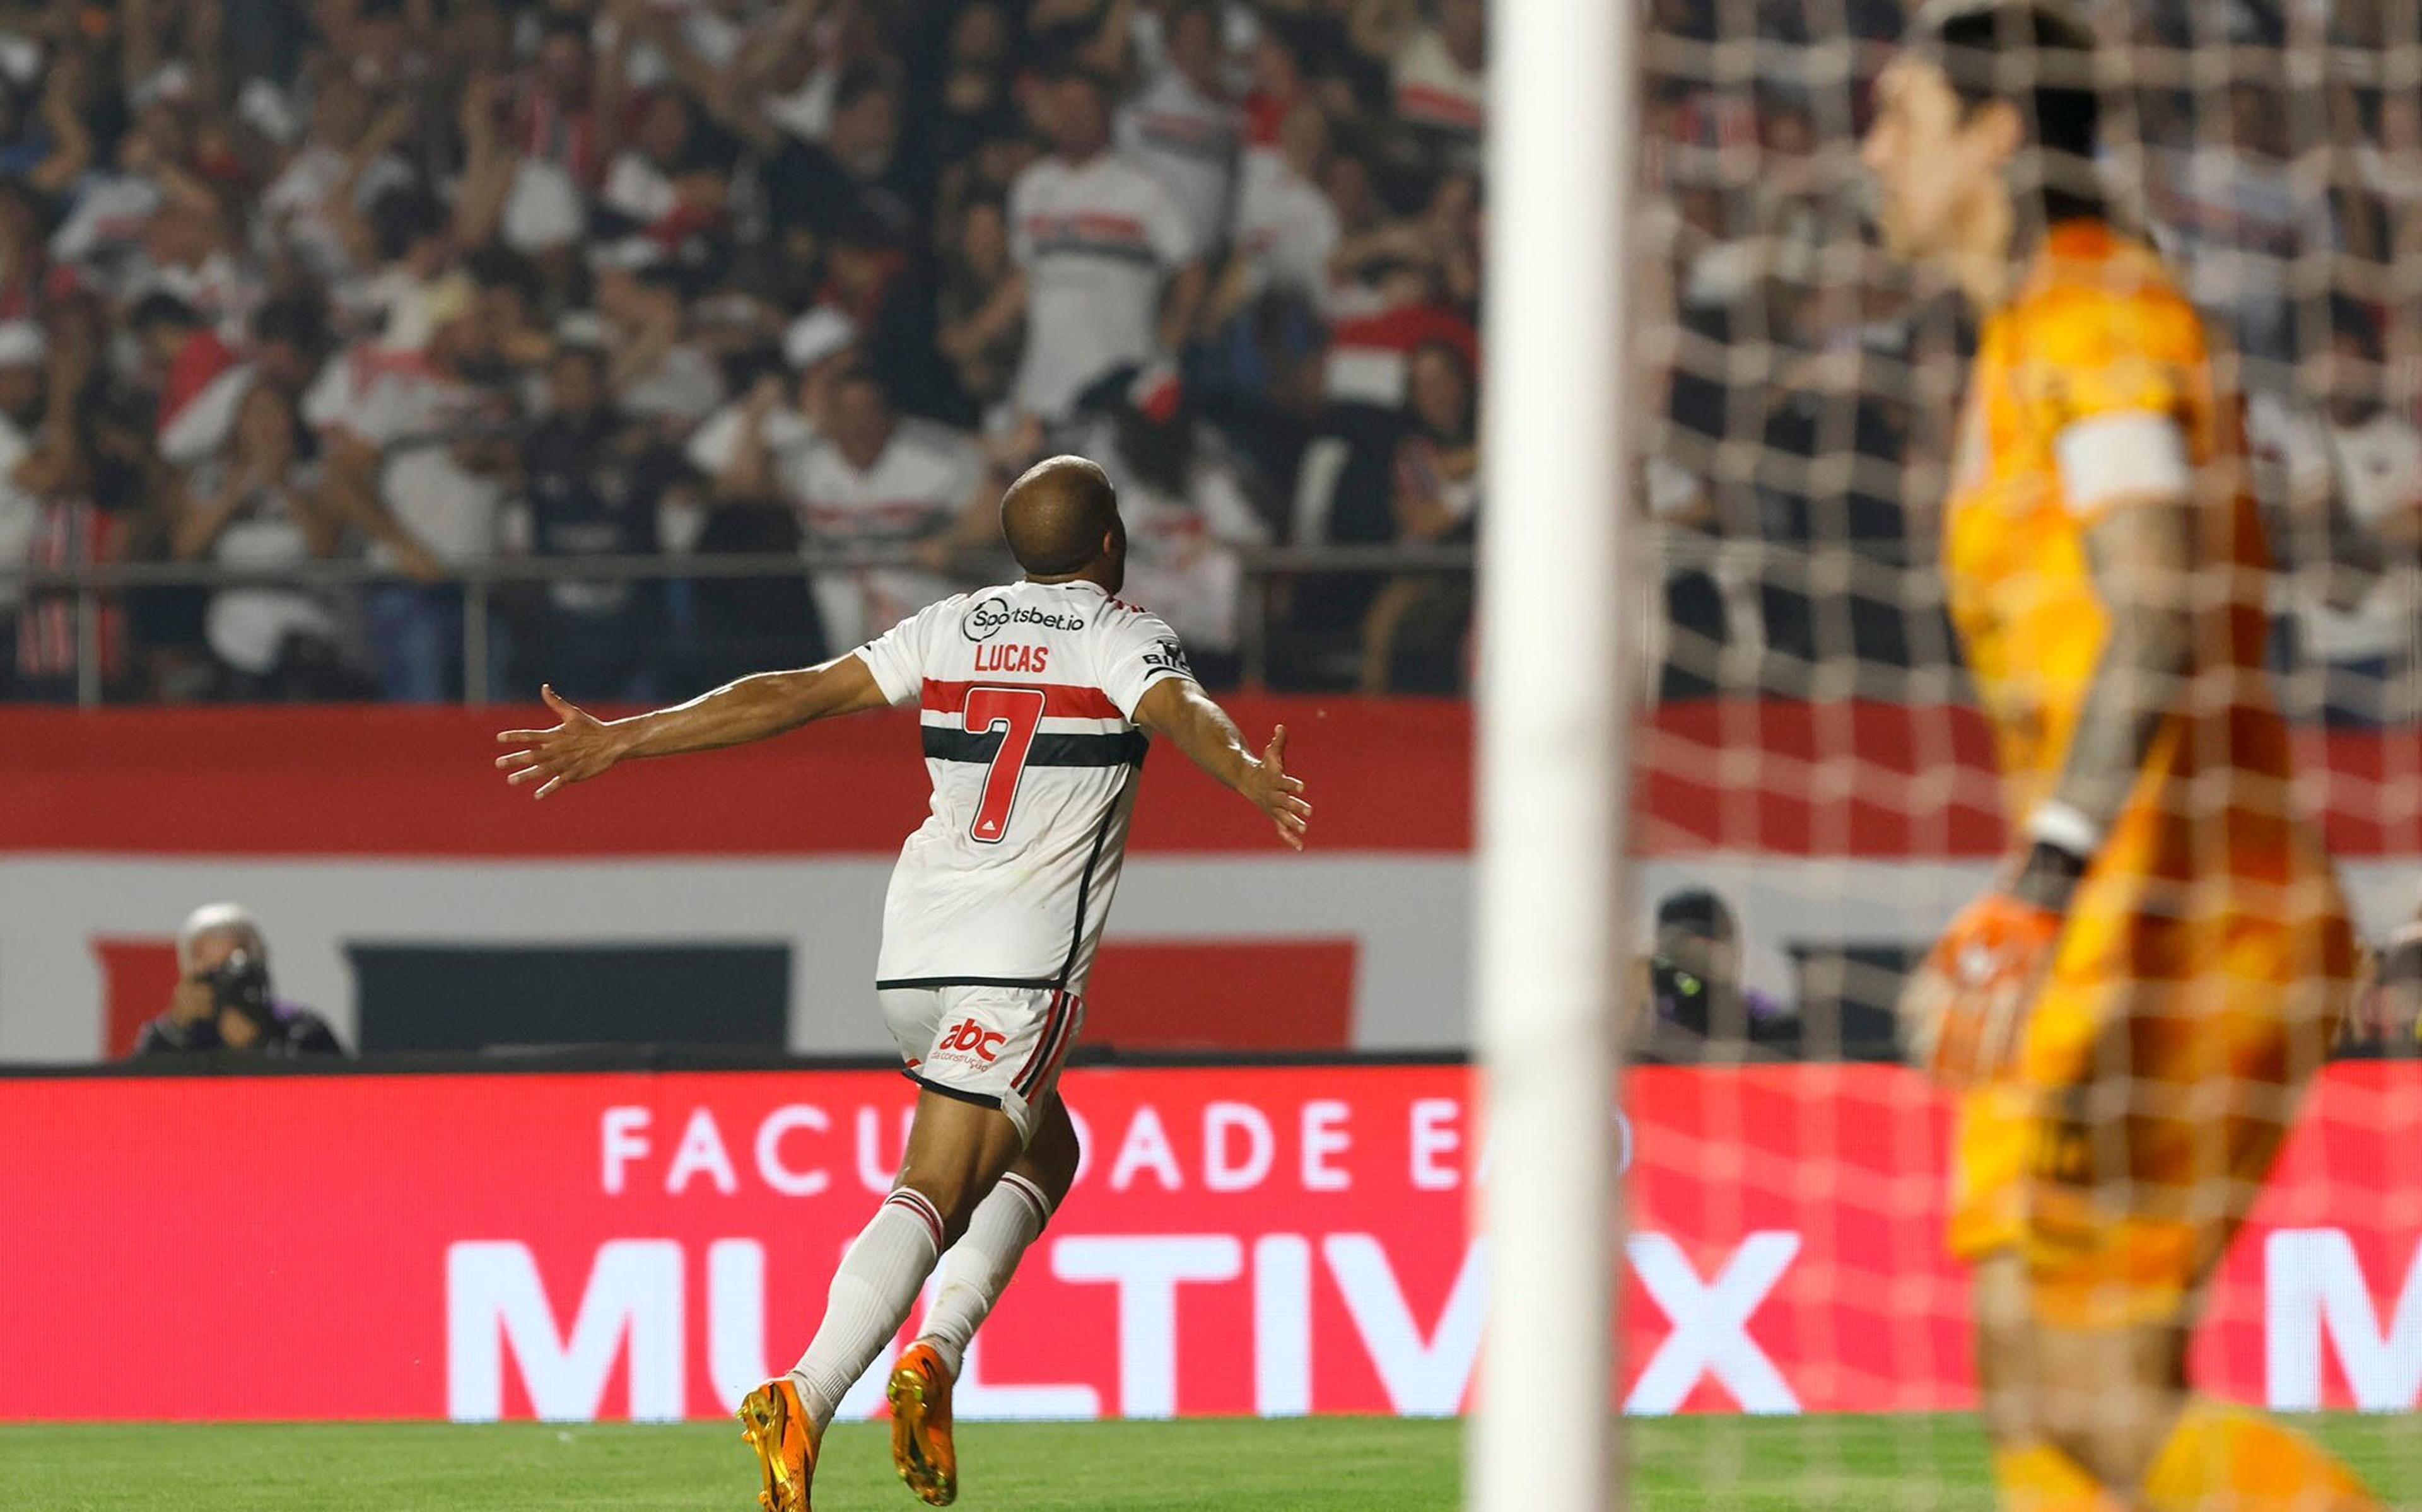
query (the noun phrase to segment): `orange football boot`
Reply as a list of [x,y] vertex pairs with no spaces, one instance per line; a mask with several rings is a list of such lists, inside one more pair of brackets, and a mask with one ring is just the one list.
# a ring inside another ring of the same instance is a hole
[[760,1466],[763,1484],[759,1500],[763,1512],[810,1512],[810,1491],[816,1450],[810,1432],[810,1417],[792,1380],[787,1376],[775,1379],[749,1392],[737,1411],[746,1441],[754,1448]]
[[952,1504],[958,1491],[951,1408],[952,1379],[933,1347],[920,1342],[904,1352],[889,1380],[888,1396],[891,1411],[892,1445],[895,1465],[903,1481],[927,1504],[938,1506]]

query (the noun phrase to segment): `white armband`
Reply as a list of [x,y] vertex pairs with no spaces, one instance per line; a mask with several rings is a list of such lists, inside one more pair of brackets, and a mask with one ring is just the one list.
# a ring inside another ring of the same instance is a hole
[[2113,500],[2132,495],[2178,496],[2191,491],[2194,473],[2185,436],[2175,417],[2156,412],[2137,411],[2102,414],[2070,423],[2054,437],[2052,444],[2063,495],[2071,513],[2085,514]]
[[2084,861],[2092,858],[2103,839],[2100,830],[2086,815],[2068,803],[2048,800],[2036,805],[2023,826],[2023,833],[2032,840],[2046,844]]

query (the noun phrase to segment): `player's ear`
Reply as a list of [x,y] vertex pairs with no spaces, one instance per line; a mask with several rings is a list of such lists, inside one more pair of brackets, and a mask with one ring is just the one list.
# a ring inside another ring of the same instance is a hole
[[1995,100],[1987,103],[1978,110],[1971,124],[1971,131],[1982,133],[1984,146],[1992,163],[1998,165],[2007,164],[2025,148],[2027,135],[2024,122],[2016,104],[2005,100]]

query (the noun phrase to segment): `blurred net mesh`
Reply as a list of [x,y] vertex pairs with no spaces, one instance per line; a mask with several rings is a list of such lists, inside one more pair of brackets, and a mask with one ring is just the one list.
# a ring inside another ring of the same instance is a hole
[[[1626,1084],[1631,1235],[1624,1357],[1631,1505],[1992,1505],[1974,1400],[1966,1274],[1943,1252],[1949,1129],[1941,1101],[1897,1062],[1892,1006],[1910,970],[2009,850],[1994,753],[1947,613],[1939,532],[1977,327],[1958,298],[1882,255],[1858,156],[1879,75],[1908,21],[1898,0],[1648,0],[1636,242],[1648,432],[1642,490],[1655,544],[1634,886],[1650,981]],[[2422,897],[2422,0],[2113,0],[2075,7],[2098,34],[2103,185],[2119,223],[2155,244],[2203,316],[2220,385],[2242,397],[2252,491],[2270,549],[2265,661],[2294,741],[2294,803],[2325,835],[2364,944],[2378,946]],[[2391,1504],[2421,1504],[2422,1163],[2422,1068],[2389,993],[2361,993],[2263,1198],[2209,1289],[2193,1361],[2197,1384],[2250,1405],[2333,1414],[2305,1424],[2353,1458]],[[1687,1062],[1732,1067],[1717,1077],[1667,1071]]]

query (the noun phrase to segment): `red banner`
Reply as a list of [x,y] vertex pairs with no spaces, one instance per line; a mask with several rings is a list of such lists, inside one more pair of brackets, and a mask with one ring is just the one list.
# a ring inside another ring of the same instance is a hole
[[[0,916],[0,1063],[77,1063],[120,1052],[165,1003],[176,924],[199,903],[232,896],[264,921],[281,995],[315,1008],[355,1047],[557,1042],[566,1031],[539,1011],[489,1013],[433,1031],[423,1004],[487,999],[442,976],[558,952],[632,989],[602,995],[579,1037],[637,1043],[704,1037],[822,1056],[889,1048],[867,1001],[888,868],[929,797],[913,719],[884,713],[681,761],[639,763],[536,804],[493,771],[495,728],[545,718],[535,709],[364,708],[0,711],[0,892],[33,902]],[[1470,1044],[1471,709],[1464,701],[1239,694],[1234,708],[1250,733],[1284,723],[1317,811],[1310,850],[1288,852],[1260,816],[1167,750],[1150,757],[1127,865],[1089,1000],[1088,1039],[1125,1049],[1430,1051]],[[1986,885],[2003,839],[1988,736],[1974,712],[1951,707],[1704,699],[1656,709],[1637,743],[1633,943],[1644,945],[1657,907],[1683,892],[1712,891],[1738,925],[1744,986],[1822,1024],[1853,982],[1869,1008],[1888,998],[1891,963],[1927,949],[1959,903]],[[2414,731],[2301,731],[2299,799],[2322,816],[2367,938],[2413,917],[2414,860],[2422,854],[2422,740]],[[690,970],[731,1021],[702,1025],[658,1014],[668,996],[638,990],[647,964],[600,959],[633,947],[738,944],[788,952],[789,969],[728,959]]]
[[[889,1183],[911,1088],[880,1071],[37,1080],[0,1083],[0,1209],[13,1218],[0,1258],[0,1419],[660,1418],[718,1414],[754,1379],[789,1365],[814,1328],[830,1267]],[[1460,1411],[1486,1307],[1486,1256],[1464,1224],[1475,1150],[1462,1069],[1365,1068],[1072,1071],[1066,1088],[1087,1132],[1087,1170],[979,1340],[960,1406],[971,1417]],[[1963,1279],[1940,1250],[1945,1113],[1919,1081],[1895,1068],[1835,1066],[1636,1072],[1622,1135],[1634,1176],[1623,1399],[1634,1412],[1958,1408],[1971,1399]],[[2422,1072],[2408,1065],[2336,1067],[2318,1090],[2261,1211],[2228,1260],[2198,1351],[2200,1380],[2234,1396],[2279,1404],[2413,1408],[2422,1396],[2422,1189],[2400,1175],[2422,1142]]]
[[[0,709],[0,850],[71,853],[450,856],[890,854],[923,815],[927,788],[912,720],[900,713],[838,722],[763,743],[676,761],[642,763],[540,806],[495,778],[495,730],[552,721],[542,709],[371,708],[62,710]],[[1637,847],[1644,855],[1687,855],[1715,850],[1793,856],[1911,859],[1993,856],[2004,843],[1990,737],[1978,714],[1962,706],[1727,699],[1681,702],[1654,709],[1640,737]],[[1290,765],[1310,782],[1319,814],[1313,842],[1325,850],[1462,852],[1470,848],[1471,707],[1461,700],[1248,694],[1226,700],[1250,736],[1287,724]],[[2322,818],[2335,854],[2403,856],[2422,851],[2422,741],[2410,731],[2298,730],[2304,801]],[[1152,758],[1132,839],[1139,852],[1267,852],[1273,842],[1262,818],[1165,751]]]

